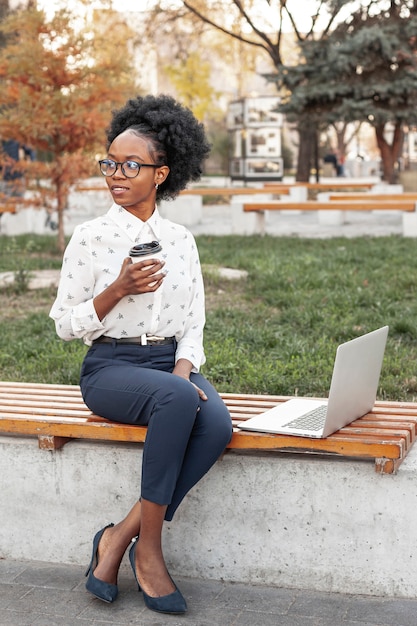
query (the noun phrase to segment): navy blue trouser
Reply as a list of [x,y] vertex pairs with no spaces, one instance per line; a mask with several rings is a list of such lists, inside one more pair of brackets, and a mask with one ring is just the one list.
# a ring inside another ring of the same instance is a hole
[[149,346],[118,344],[114,343],[94,344],[87,353],[82,366],[80,384],[84,401],[93,412],[112,421],[149,426],[143,451],[141,497],[155,503],[168,506],[165,519],[171,520],[182,499],[212,466],[224,450],[232,435],[232,427],[230,415],[226,406],[212,385],[200,374],[191,373],[190,380],[206,392],[208,400],[201,400],[195,387],[188,381],[171,373],[175,364],[175,345]]

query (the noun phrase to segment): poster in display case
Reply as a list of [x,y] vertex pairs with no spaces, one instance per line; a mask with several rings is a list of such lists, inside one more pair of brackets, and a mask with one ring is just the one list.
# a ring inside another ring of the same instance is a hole
[[246,126],[251,126],[268,125],[282,127],[283,116],[278,110],[280,101],[280,97],[264,97],[250,98],[245,99],[245,108],[244,121]]
[[230,103],[228,110],[227,119],[227,125],[229,129],[242,128],[244,124],[244,105],[243,100],[239,100]]
[[274,159],[245,159],[245,178],[254,180],[271,179],[271,177],[282,179],[283,173],[283,161],[281,157]]
[[272,128],[269,127],[265,128],[249,128],[247,131],[247,156],[267,156],[276,157],[281,156],[281,132],[279,128]]
[[238,100],[230,103],[227,117],[231,151],[229,162],[229,173],[232,180],[282,180],[283,172],[281,137],[283,117],[279,110],[280,97],[261,96]]

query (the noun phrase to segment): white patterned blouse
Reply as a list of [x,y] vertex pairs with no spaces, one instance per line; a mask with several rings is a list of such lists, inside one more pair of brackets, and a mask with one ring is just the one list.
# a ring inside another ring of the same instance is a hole
[[[49,315],[54,320],[58,336],[65,340],[82,339],[86,345],[91,345],[93,340],[103,335],[115,338],[136,337],[145,333],[166,337],[175,336],[177,343],[176,359],[187,358],[193,365],[193,371],[197,371],[205,361],[203,345],[203,330],[205,322],[205,305],[203,281],[198,252],[193,235],[183,226],[162,218],[156,208],[149,221],[143,222],[118,204],[113,204],[107,214],[76,227],[64,255],[57,296]],[[119,274],[123,260],[128,256],[129,250],[135,244],[148,242],[157,239],[163,248],[159,255],[165,262],[164,270],[166,276],[160,288],[155,292],[124,297],[101,322],[97,316],[92,300],[114,281]]]

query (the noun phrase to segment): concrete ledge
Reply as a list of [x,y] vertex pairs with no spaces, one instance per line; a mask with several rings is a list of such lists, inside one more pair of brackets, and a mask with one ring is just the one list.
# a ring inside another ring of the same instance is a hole
[[[417,237],[417,211],[414,213],[405,213],[402,215],[403,235],[405,237],[413,237],[413,238]],[[416,205],[417,208],[417,202]]]
[[318,223],[322,225],[338,226],[343,225],[346,221],[346,211],[334,210],[335,211],[329,210],[317,210],[318,218]]
[[[379,475],[373,472],[368,462],[339,460],[334,458],[272,454],[226,454],[188,496],[180,508],[174,521],[166,526],[164,538],[165,552],[172,574],[336,592],[405,597],[414,597],[417,586],[417,530],[415,522],[415,508],[417,500],[417,449],[412,449],[396,475]],[[2,477],[0,516],[0,558],[88,564],[94,532],[107,523],[118,521],[138,498],[140,486],[141,446],[78,441],[67,444],[63,450],[52,452],[39,451],[35,438],[0,437],[0,470]]]
[[[232,234],[239,235],[265,234],[267,218],[267,216],[264,211],[255,213],[245,213],[243,209],[243,204],[246,202],[253,202],[253,196],[249,195],[235,195],[231,203],[230,207],[232,223]],[[260,202],[266,202],[271,201],[272,195],[270,194],[259,194],[256,199]]]

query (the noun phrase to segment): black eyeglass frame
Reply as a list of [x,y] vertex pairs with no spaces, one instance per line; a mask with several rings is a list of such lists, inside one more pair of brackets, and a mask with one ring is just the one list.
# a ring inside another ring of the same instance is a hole
[[[134,178],[138,176],[140,171],[141,167],[151,167],[156,168],[161,167],[160,165],[143,163],[136,161],[132,159],[128,159],[123,162],[117,162],[112,159],[108,159],[99,160],[100,171],[103,176],[108,177],[113,176],[117,171],[119,165],[122,173],[126,178]],[[136,173],[132,176],[126,173],[124,166],[128,163],[135,163],[138,167]],[[102,169],[102,163],[106,163],[109,165],[113,164],[114,170],[112,173],[104,173]]]

